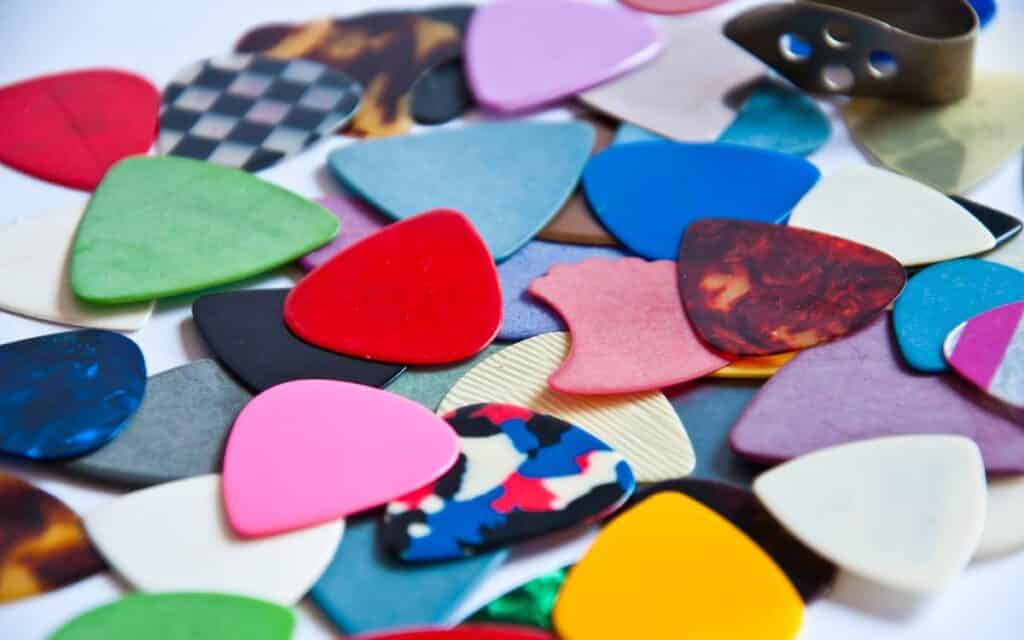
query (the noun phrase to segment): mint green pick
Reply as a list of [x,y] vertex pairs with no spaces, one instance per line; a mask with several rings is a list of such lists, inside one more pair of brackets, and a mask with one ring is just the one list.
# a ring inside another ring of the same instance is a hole
[[254,276],[297,258],[329,242],[338,234],[339,219],[317,204],[242,171],[179,157],[132,157],[119,162],[106,175],[90,201],[75,238],[71,260],[71,286],[76,295],[91,303],[110,304],[150,300],[201,290]]

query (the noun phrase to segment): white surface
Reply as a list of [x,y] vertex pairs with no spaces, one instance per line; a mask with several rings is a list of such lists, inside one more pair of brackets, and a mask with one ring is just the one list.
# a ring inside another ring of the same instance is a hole
[[[116,66],[142,73],[160,87],[190,61],[226,51],[245,30],[262,22],[298,20],[333,12],[355,12],[367,8],[429,5],[423,1],[348,0],[344,3],[315,0],[280,2],[179,0],[157,3],[110,0],[38,2],[34,0],[0,0],[0,36],[6,47],[0,62],[0,85],[40,74],[90,66]],[[830,597],[808,607],[800,640],[909,640],[1018,639],[1024,626],[1024,607],[1020,607],[1019,584],[1024,572],[1024,552],[972,565],[941,595],[922,603],[904,602],[844,574]],[[0,635],[6,640],[36,640],[45,637],[69,618],[127,593],[127,585],[106,574],[52,593],[0,607]],[[132,336],[143,348],[151,374],[203,357],[209,357],[190,318],[191,297],[159,302],[154,317],[145,328]],[[536,544],[514,553],[514,560],[483,585],[459,610],[464,615],[517,584],[574,560],[585,550],[589,537],[567,542],[559,536],[554,543]],[[0,166],[0,223],[53,207],[85,202],[85,194],[32,179]],[[1024,8],[1018,0],[1002,0],[996,21],[982,34],[978,55],[979,67],[1024,72],[1021,37],[1024,32]],[[338,139],[325,141],[260,175],[305,195],[316,195],[336,189],[323,167],[328,151],[344,143]],[[0,470],[12,472],[43,487],[82,512],[118,494],[99,485],[75,481],[56,471],[6,459],[0,461]],[[1024,197],[1021,186],[1021,159],[1019,155],[967,196],[1017,216],[1024,216]],[[827,174],[836,168],[867,161],[851,142],[833,104],[824,104],[834,123],[832,140],[809,158]],[[326,640],[339,635],[307,599],[299,607],[295,640]],[[0,312],[0,343],[51,333],[64,328]],[[301,273],[296,269],[285,269],[246,284],[260,287],[289,286]],[[735,0],[708,12],[724,17],[756,2]]]
[[289,606],[299,601],[327,568],[343,536],[344,519],[284,534],[254,539],[242,539],[230,529],[221,498],[221,480],[217,473],[162,484],[138,491],[97,506],[82,516],[90,538],[111,566],[132,585],[144,592],[207,591],[243,595]]
[[988,491],[987,512],[984,531],[975,555],[976,559],[996,558],[1020,549],[1024,546],[1024,477],[1014,477],[1003,479],[995,479],[989,482]]

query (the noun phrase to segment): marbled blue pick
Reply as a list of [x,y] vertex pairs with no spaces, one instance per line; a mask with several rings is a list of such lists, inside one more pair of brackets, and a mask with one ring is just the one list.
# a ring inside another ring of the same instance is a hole
[[564,244],[537,240],[529,243],[524,248],[498,267],[498,271],[503,301],[503,313],[502,324],[498,334],[500,340],[522,340],[542,333],[565,330],[565,324],[552,309],[527,292],[527,288],[533,280],[546,274],[551,267],[558,264],[571,264],[594,258],[617,259],[626,256],[621,250],[609,247]]
[[762,81],[755,86],[739,110],[736,119],[718,138],[718,142],[731,143],[791,154],[806,155],[814,152],[827,142],[831,133],[831,125],[828,118],[815,101],[797,90],[784,87],[770,81]]
[[354,634],[395,628],[445,624],[472,588],[501,565],[509,552],[502,550],[444,563],[409,565],[399,563],[377,545],[376,523],[371,517],[347,525],[344,539],[327,569],[311,591],[312,598],[334,624],[347,634]]
[[818,180],[820,173],[813,164],[797,156],[732,144],[718,143],[691,144],[661,141],[613,145],[590,160],[583,173],[583,187],[593,211],[609,232],[631,251],[646,258],[677,260],[681,237],[691,221],[702,218],[729,218],[772,223],[784,222],[795,205]]
[[894,331],[901,354],[908,365],[918,371],[932,373],[949,371],[942,349],[946,337],[956,326],[972,317],[1001,305],[1024,300],[1024,272],[1008,266],[976,259],[959,259],[929,266],[910,278],[904,290],[894,305],[893,314]]
[[592,126],[578,122],[547,123],[513,121],[472,125],[456,129],[443,129],[424,134],[367,140],[332,151],[327,161],[336,179],[393,219],[402,219],[436,208],[454,209],[468,216],[482,236],[497,262],[507,259],[547,225],[576,189],[581,172],[593,148],[595,133]]
[[117,333],[99,330],[82,330],[47,335],[0,346],[0,452],[35,459],[61,459],[83,454],[101,447],[116,436],[139,407],[146,385],[146,370],[142,352],[133,341]]

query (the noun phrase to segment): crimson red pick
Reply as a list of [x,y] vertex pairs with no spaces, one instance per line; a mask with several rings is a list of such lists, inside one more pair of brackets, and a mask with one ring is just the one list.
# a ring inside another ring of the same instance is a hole
[[383,632],[359,636],[352,640],[556,640],[554,636],[542,630],[517,626],[505,625],[466,625],[447,629],[410,629],[397,631]]
[[156,134],[160,98],[157,89],[144,78],[127,72],[105,69],[94,69],[43,76],[0,88],[0,163],[38,178],[77,189],[93,190],[111,166],[126,156],[145,153],[151,146]]
[[442,364],[462,360],[479,352],[493,340],[501,323],[501,295],[496,269],[489,251],[469,220],[461,213],[450,210],[435,210],[393,224],[344,250],[306,276],[287,297],[284,309],[285,324],[300,338],[322,348],[365,359],[410,364]]

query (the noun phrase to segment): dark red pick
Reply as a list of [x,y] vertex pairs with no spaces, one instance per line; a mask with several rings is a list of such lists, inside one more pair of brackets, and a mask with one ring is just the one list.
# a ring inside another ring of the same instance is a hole
[[283,313],[288,327],[301,339],[320,347],[359,358],[407,364],[442,364],[462,360],[479,352],[493,340],[501,323],[501,295],[496,269],[489,251],[468,219],[458,211],[436,210],[395,223],[344,250],[306,276],[287,297]]
[[146,79],[134,74],[108,69],[97,69],[69,72],[39,77],[0,88],[0,162],[22,172],[47,181],[82,190],[93,190],[111,166],[124,157],[147,152],[156,136],[160,99],[158,91]]

